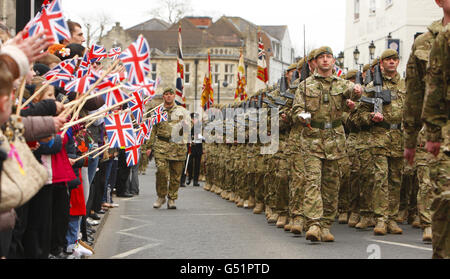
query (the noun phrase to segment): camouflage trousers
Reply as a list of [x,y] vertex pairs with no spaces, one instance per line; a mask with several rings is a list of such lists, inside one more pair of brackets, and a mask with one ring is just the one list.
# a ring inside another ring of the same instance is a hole
[[343,170],[347,164],[347,158],[336,160],[326,160],[307,154],[304,155],[305,173],[306,180],[304,188],[304,192],[303,209],[307,227],[315,225],[325,228],[330,228],[336,217],[337,213],[339,188],[341,180],[343,176]]
[[378,220],[386,222],[389,220],[396,220],[399,209],[401,184],[402,182],[403,158],[390,157],[382,155],[373,154],[374,170],[374,174],[373,203],[374,212],[375,216]]
[[205,176],[206,182],[207,184],[212,186],[214,183],[215,179],[215,175],[217,175],[217,172],[214,167],[213,161],[210,155],[208,154],[205,161]]
[[276,213],[284,216],[288,216],[289,210],[289,162],[287,159],[287,154],[280,153],[275,156],[269,158],[267,162],[268,164],[268,169],[264,179],[267,186],[266,204]]
[[246,200],[249,196],[248,191],[248,187],[246,178],[247,172],[246,166],[247,166],[246,154],[244,150],[241,150],[241,156],[238,160],[237,158],[235,166],[236,172],[235,189],[235,193],[242,199]]
[[339,194],[338,207],[338,212],[341,213],[347,213],[350,211],[351,197],[350,175],[350,161],[348,157],[347,158],[347,164],[343,166],[342,173],[343,171],[343,175],[341,179],[340,186]]
[[439,259],[443,258],[448,259],[450,258],[450,154],[441,154],[436,168],[431,168],[431,177],[436,183],[436,188],[433,192],[437,195],[433,202],[431,207],[432,217],[433,245],[433,258]]
[[159,158],[155,158],[156,166],[157,170],[156,175],[156,190],[158,197],[163,198],[168,197],[169,199],[176,200],[178,199],[178,192],[180,184],[181,177],[183,169],[184,163],[183,161],[172,161],[164,159]]
[[144,174],[145,174],[149,163],[148,157],[145,151],[141,151],[139,163],[139,173]]
[[350,165],[350,172],[348,181],[349,187],[349,212],[360,214],[360,194],[361,172],[360,174],[361,168],[361,164],[358,152],[354,152],[349,155]]
[[357,186],[355,181],[351,183],[353,183],[353,188],[359,188],[359,199],[358,206],[361,216],[372,216],[374,211],[373,206],[374,175],[374,166],[373,157],[370,149],[363,149],[358,151],[359,165],[359,169],[358,171],[360,176],[359,181],[359,186]]
[[265,185],[264,176],[266,172],[266,167],[264,164],[264,156],[258,154],[255,158],[255,169],[256,167],[255,174],[255,190],[254,188],[255,196],[255,201],[258,203],[264,203],[265,201]]
[[304,214],[303,210],[303,206],[305,186],[305,171],[304,158],[301,152],[291,152],[289,160],[291,168],[291,177],[289,185],[289,216],[292,218],[301,217],[303,218]]
[[419,185],[417,178],[417,170],[416,166],[410,166],[407,164],[405,164],[402,179],[402,185],[400,195],[400,200],[399,211],[408,211],[408,216],[413,216],[417,215],[417,197]]

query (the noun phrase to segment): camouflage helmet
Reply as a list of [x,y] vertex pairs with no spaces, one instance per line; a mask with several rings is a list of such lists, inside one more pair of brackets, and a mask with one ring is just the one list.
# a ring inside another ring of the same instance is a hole
[[372,62],[371,67],[371,68],[375,67],[378,63],[379,62],[379,58],[377,58]]
[[305,58],[302,58],[302,60],[301,58],[297,64],[297,69],[302,69],[305,63]]
[[371,66],[370,64],[366,64],[365,66],[364,64],[363,71],[364,72],[365,72],[369,70]]
[[327,46],[322,46],[324,47],[321,47],[315,51],[314,56],[315,59],[321,55],[326,53],[329,54],[333,55],[333,52],[331,48]]
[[390,58],[399,59],[399,56],[397,51],[392,49],[388,49],[386,50],[382,53],[382,54],[380,59],[383,60],[387,58]]
[[347,80],[351,80],[349,79],[355,78],[358,71],[354,69],[350,70],[349,70],[346,75],[345,78]]
[[313,60],[315,60],[315,55],[316,57],[315,52],[316,54],[316,49],[313,50],[309,53],[308,58],[307,56],[308,62],[309,62]]
[[291,64],[287,69],[288,72],[292,70],[298,69],[297,68],[297,63],[293,63],[295,64]]
[[169,93],[175,94],[175,92],[173,88],[169,87],[165,88],[163,91],[163,95],[168,92],[171,92]]

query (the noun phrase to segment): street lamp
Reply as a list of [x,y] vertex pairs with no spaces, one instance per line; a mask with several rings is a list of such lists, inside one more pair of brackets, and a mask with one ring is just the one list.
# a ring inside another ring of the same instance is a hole
[[354,58],[356,66],[357,64],[358,66],[358,62],[360,55],[360,50],[359,52],[357,45],[353,53]]
[[341,68],[343,68],[344,64],[344,60],[345,56],[344,58],[344,53],[341,51],[338,56],[338,61],[340,65]]
[[[218,84],[218,104],[220,104],[220,80],[217,80]],[[223,85],[224,88],[227,88],[229,84],[228,83],[227,81],[224,81],[222,85]]]
[[375,53],[376,47],[376,45],[375,47],[373,40],[369,46],[369,50],[370,58],[372,61]]

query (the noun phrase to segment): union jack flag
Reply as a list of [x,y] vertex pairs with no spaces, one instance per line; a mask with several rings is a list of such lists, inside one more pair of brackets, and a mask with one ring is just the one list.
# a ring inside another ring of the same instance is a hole
[[109,115],[105,117],[105,128],[109,142],[110,148],[124,148],[134,146],[136,143],[136,139],[134,130],[129,111],[128,112],[116,113]]
[[[105,105],[108,107],[112,106],[118,103],[122,102],[128,98],[127,94],[118,88],[103,95],[103,97],[105,101]],[[113,74],[104,79],[104,81],[99,84],[96,89],[100,90],[100,91],[113,88],[114,87],[119,84],[120,80],[120,76],[116,74]]]
[[143,131],[141,130],[139,130],[137,135],[136,138],[136,144],[141,145],[144,143],[145,139],[145,135]]
[[258,53],[258,63],[257,78],[266,83],[268,82],[268,72],[267,68],[265,51],[263,42],[262,41],[261,34],[259,34]]
[[80,62],[79,60],[79,66],[75,76],[78,78],[80,78],[88,74],[90,66],[89,56],[89,52],[86,52],[83,57],[84,58],[77,58],[81,60]]
[[141,145],[140,144],[138,145],[132,146],[125,149],[126,155],[127,166],[129,167],[137,165],[139,161],[140,157],[140,149]]
[[74,72],[76,67],[76,60],[74,59],[69,59],[61,62],[55,67],[45,74],[44,77],[48,80],[50,80],[55,77],[58,78],[50,84],[59,87],[65,87],[65,85],[75,78],[73,75]]
[[336,66],[335,65],[335,69],[334,69],[336,73],[336,74],[339,78],[343,73],[343,70]]
[[186,107],[186,99],[184,95],[184,64],[183,57],[182,44],[181,27],[181,23],[179,26],[178,39],[177,60],[177,69],[176,90],[176,98],[175,100],[178,105],[183,105],[181,106]]
[[99,62],[101,61],[108,56],[108,55],[104,47],[99,45],[93,44],[89,52],[88,59],[90,62],[91,63]]
[[122,52],[120,47],[116,47],[118,48],[113,48],[109,51],[108,56],[108,58],[111,58],[113,60],[117,60],[119,57],[121,53]]
[[168,113],[166,112],[161,112],[163,113],[158,113],[152,116],[151,119],[151,125],[154,126],[160,123],[168,120]]
[[81,94],[83,94],[87,92],[90,88],[99,78],[98,74],[94,73],[96,72],[91,71],[90,73],[82,77],[83,78],[76,79],[70,82],[65,86],[65,90],[69,92],[77,92]]
[[145,82],[145,77],[150,71],[150,49],[147,40],[140,34],[136,42],[132,43],[125,51],[123,51],[119,57],[122,61],[127,71],[129,76],[129,80],[131,84],[137,84]]
[[158,81],[154,81],[150,79],[146,78],[144,83],[137,85],[139,91],[145,96],[149,97],[153,97],[156,93],[157,85],[158,85]]
[[141,130],[142,130],[144,134],[144,138],[148,140],[149,138],[150,140],[151,132],[153,127],[150,122],[150,119],[146,119],[148,120],[142,121],[144,122],[140,124]]
[[52,40],[53,43],[58,43],[63,40],[71,38],[71,34],[68,26],[64,18],[61,6],[60,0],[55,0],[47,7],[43,4],[42,10],[28,23],[24,29],[24,38],[32,36],[44,30],[46,36],[53,39]]
[[141,123],[143,119],[144,105],[144,101],[140,92],[133,92],[134,99],[130,101],[128,105],[131,110],[134,117],[137,123],[139,124]]

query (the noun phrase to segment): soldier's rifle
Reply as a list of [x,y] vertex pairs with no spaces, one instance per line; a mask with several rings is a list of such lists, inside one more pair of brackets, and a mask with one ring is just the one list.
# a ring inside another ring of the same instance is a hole
[[364,80],[364,85],[366,85],[366,86],[372,82],[373,81],[373,77],[371,69],[369,68],[366,72],[366,76]]
[[375,67],[374,72],[374,78],[373,83],[374,87],[370,89],[366,89],[366,93],[375,93],[373,98],[363,96],[360,100],[362,102],[374,105],[374,112],[377,113],[383,114],[383,105],[389,105],[391,102],[391,90],[383,90],[383,79],[379,62]]

